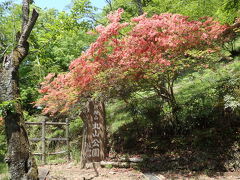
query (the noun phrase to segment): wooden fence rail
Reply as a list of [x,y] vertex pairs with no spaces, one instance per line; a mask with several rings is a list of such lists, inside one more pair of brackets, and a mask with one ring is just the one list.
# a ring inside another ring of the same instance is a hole
[[[29,138],[30,141],[42,141],[42,151],[41,153],[37,152],[38,153],[33,153],[34,155],[41,156],[41,157],[43,164],[46,164],[46,155],[54,155],[67,153],[67,158],[69,162],[70,160],[70,153],[69,136],[69,122],[67,118],[66,121],[67,122],[46,122],[45,120],[41,122],[25,122],[25,124],[30,125],[41,125],[42,129],[42,137],[40,138]],[[46,125],[66,125],[65,134],[65,138],[46,138]],[[51,153],[46,153],[46,141],[66,141],[67,149],[66,151],[55,152]]]

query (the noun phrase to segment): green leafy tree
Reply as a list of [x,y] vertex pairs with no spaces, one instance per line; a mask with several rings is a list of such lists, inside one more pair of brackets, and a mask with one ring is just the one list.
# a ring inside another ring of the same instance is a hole
[[0,59],[0,99],[1,109],[1,116],[4,121],[7,142],[8,146],[8,150],[5,159],[8,165],[9,169],[10,179],[14,180],[23,179],[38,179],[38,171],[30,146],[27,134],[26,132],[24,119],[23,115],[22,104],[20,103],[19,80],[19,67],[23,60],[28,54],[29,50],[29,46],[28,39],[35,24],[37,20],[38,16],[37,10],[33,9],[30,17],[30,0],[23,0],[22,5],[22,15],[21,32],[16,33],[16,37],[15,41],[14,46],[10,53],[4,55]]
[[64,72],[68,70],[68,67],[71,60],[77,58],[80,54],[80,52],[86,50],[89,45],[95,38],[94,36],[89,36],[86,32],[94,26],[94,22],[86,16],[94,16],[94,8],[90,6],[89,1],[72,1],[74,2],[69,12],[60,12],[54,9],[40,10],[41,15],[36,25],[36,28],[33,32],[30,41],[33,47],[29,56],[25,59],[20,67],[20,71],[21,77],[20,81],[21,89],[21,96],[24,109],[28,111],[32,114],[37,111],[32,104],[38,97],[38,92],[37,90],[44,77],[50,72],[55,73]]
[[218,9],[216,13],[216,15],[222,22],[227,23],[234,23],[236,19],[236,18],[240,17],[240,2],[237,0],[224,0],[222,4]]

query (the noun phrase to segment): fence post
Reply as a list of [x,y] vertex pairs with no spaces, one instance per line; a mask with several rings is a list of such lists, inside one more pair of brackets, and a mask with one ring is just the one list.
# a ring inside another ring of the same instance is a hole
[[67,144],[67,153],[68,163],[70,160],[70,150],[69,137],[69,121],[67,117],[66,119],[66,134],[67,142],[66,140]]
[[42,162],[45,166],[46,162],[46,142],[45,131],[45,127],[46,123],[45,118],[42,122]]

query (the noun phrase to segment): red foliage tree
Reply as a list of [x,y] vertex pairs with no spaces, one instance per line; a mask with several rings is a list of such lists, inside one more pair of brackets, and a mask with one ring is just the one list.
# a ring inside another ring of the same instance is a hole
[[91,45],[87,51],[82,53],[82,55],[71,63],[69,73],[61,74],[54,78],[52,74],[48,75],[43,83],[40,91],[44,96],[36,103],[45,107],[44,113],[53,112],[65,111],[72,107],[82,99],[91,96],[95,92],[109,90],[110,87],[114,89],[120,82],[126,86],[134,84],[134,87],[138,87],[142,84],[155,90],[159,96],[168,102],[174,110],[176,103],[174,97],[173,88],[173,84],[177,77],[187,70],[192,69],[198,66],[206,65],[208,59],[206,55],[218,51],[217,45],[227,40],[227,38],[222,36],[228,27],[219,23],[211,18],[203,18],[198,21],[189,20],[188,17],[177,14],[169,14],[169,13],[148,17],[144,14],[131,20],[131,22],[121,22],[121,15],[124,11],[120,9],[108,15],[108,19],[110,23],[106,26],[97,26],[96,30],[99,34],[97,40]]
[[[218,45],[223,43],[229,39],[223,35],[229,27],[220,24],[211,18],[204,18],[199,21],[191,21],[188,17],[176,14],[164,14],[148,17],[144,14],[131,20],[131,22],[121,22],[121,15],[124,11],[120,9],[108,15],[108,19],[110,23],[106,26],[97,26],[96,31],[100,34],[97,39],[89,48],[86,52],[83,52],[81,56],[73,61],[69,67],[69,72],[57,75],[51,74],[47,76],[42,84],[40,91],[44,96],[36,103],[44,107],[44,113],[69,112],[67,111],[82,104],[87,106],[81,115],[85,127],[83,135],[82,160],[82,168],[87,160],[86,156],[88,147],[86,144],[91,143],[91,128],[85,128],[91,126],[91,118],[94,114],[92,107],[100,105],[94,101],[87,103],[81,103],[87,101],[97,94],[101,94],[113,96],[119,96],[123,97],[125,92],[129,90],[134,91],[144,88],[155,91],[157,95],[167,102],[172,109],[172,117],[177,121],[177,115],[178,106],[174,97],[173,86],[175,80],[183,73],[190,70],[208,65],[211,55],[219,50]],[[104,147],[106,135],[104,131],[100,139],[103,145],[102,154],[106,153]],[[105,127],[104,120],[102,120],[102,127]]]

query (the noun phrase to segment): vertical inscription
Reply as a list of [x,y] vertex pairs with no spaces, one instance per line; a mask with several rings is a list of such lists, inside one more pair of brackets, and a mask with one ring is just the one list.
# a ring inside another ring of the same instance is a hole
[[105,132],[105,114],[104,107],[102,103],[97,101],[93,101],[89,102],[89,112],[87,136],[87,146],[86,153],[88,161],[97,162],[98,162],[104,159],[105,157],[105,143],[106,139]]
[[92,139],[91,143],[92,149],[92,158],[99,158],[100,156],[100,139],[99,141],[100,136],[100,132],[99,117],[99,112],[95,104],[94,109],[93,123],[92,130],[93,130],[92,135]]

